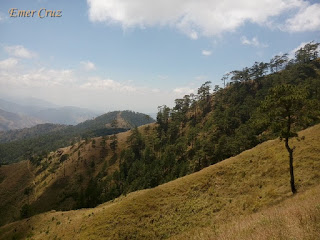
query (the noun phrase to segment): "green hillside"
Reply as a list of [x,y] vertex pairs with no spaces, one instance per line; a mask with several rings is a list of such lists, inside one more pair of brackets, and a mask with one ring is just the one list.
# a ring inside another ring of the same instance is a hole
[[113,111],[100,116],[92,120],[88,120],[75,126],[71,126],[48,124],[39,125],[31,128],[5,132],[0,133],[0,163],[10,163],[31,158],[40,158],[45,156],[50,152],[62,147],[65,147],[73,143],[85,138],[115,134],[121,132],[126,131],[131,128],[142,125],[154,122],[154,120],[145,114],[132,112],[133,111]]
[[22,140],[37,137],[43,135],[60,130],[66,129],[69,126],[63,125],[49,123],[45,123],[47,124],[39,124],[33,127],[14,130],[2,132],[0,132],[0,143],[11,142],[11,141]]

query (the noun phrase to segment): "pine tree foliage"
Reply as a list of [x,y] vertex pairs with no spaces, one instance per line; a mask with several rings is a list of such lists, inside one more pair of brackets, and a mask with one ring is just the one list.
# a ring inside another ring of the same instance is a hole
[[[289,61],[288,54],[276,56],[268,63],[255,62],[253,66],[231,72],[223,77],[223,81],[229,81],[224,89],[218,88],[211,90],[211,82],[206,82],[199,87],[197,94],[191,94],[175,100],[175,106],[171,108],[165,105],[158,107],[157,126],[143,133],[135,128],[128,139],[128,148],[123,150],[121,154],[118,178],[113,181],[119,194],[152,187],[194,172],[251,148],[264,141],[279,136],[283,138],[289,138],[294,137],[297,131],[319,122],[320,82],[319,73],[320,69],[318,56],[315,50],[318,44],[310,43],[298,51],[294,60]],[[290,132],[286,128],[288,107],[291,113]],[[311,61],[301,61],[300,52],[305,53],[304,58]],[[264,109],[271,109],[266,113],[260,110]]]

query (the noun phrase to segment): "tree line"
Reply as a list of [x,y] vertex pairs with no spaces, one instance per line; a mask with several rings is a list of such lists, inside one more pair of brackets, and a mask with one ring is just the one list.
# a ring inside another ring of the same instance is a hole
[[215,87],[211,89],[211,82],[206,82],[198,88],[197,94],[190,94],[175,100],[175,106],[171,108],[165,105],[158,107],[157,122],[156,127],[148,126],[142,131],[137,128],[133,129],[127,141],[128,148],[122,150],[118,160],[119,168],[113,175],[108,177],[102,185],[98,179],[101,194],[95,195],[99,203],[136,190],[154,187],[158,185],[200,170],[205,167],[236,155],[267,140],[279,137],[283,139],[289,155],[290,178],[291,191],[295,193],[293,169],[293,151],[294,147],[289,145],[289,139],[298,136],[296,132],[319,122],[320,82],[319,70],[320,64],[317,51],[319,44],[311,42],[296,52],[294,59],[288,60],[288,54],[273,57],[269,63],[255,63],[251,68],[245,68],[240,71],[231,71],[225,88]]

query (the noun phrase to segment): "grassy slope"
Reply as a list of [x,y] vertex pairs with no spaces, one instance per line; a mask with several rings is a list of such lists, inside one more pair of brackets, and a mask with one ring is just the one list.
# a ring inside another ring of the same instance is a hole
[[0,207],[0,223],[5,222],[12,221],[20,217],[20,211],[21,205],[16,203],[29,201],[24,197],[24,190],[26,186],[30,185],[34,177],[34,175],[31,169],[31,166],[28,161],[21,161],[23,162],[13,164],[9,166],[7,165],[1,166],[0,171],[0,200],[1,198]]
[[179,239],[259,239],[290,239],[291,235],[299,239],[319,239],[319,221],[320,189],[319,185],[320,177],[318,170],[320,166],[320,124],[301,132],[299,136],[305,136],[305,140],[298,142],[294,140],[292,144],[296,145],[295,156],[295,170],[297,187],[299,192],[296,196],[292,197],[289,184],[288,157],[282,142],[275,140],[266,142],[237,156],[206,168],[201,171],[151,189],[135,192],[91,209],[63,212],[50,212],[4,226],[0,228],[0,239],[23,238],[44,239],[161,239],[173,237]]
[[280,240],[289,239],[296,239],[315,240],[320,239],[320,200],[320,184],[306,191],[298,194],[291,198],[289,198],[278,204],[253,214],[246,216],[239,217],[237,216],[231,221],[222,220],[218,225],[214,225],[204,228],[196,228],[171,238],[173,240],[192,239],[197,240],[222,239],[226,240],[237,239],[267,240],[274,239]]
[[[51,160],[46,159],[42,161],[40,166],[36,167],[28,161],[24,161],[13,164],[0,166],[0,225],[19,219],[21,206],[29,202],[36,213],[48,211],[52,209],[68,210],[73,208],[75,201],[67,195],[73,192],[78,192],[81,187],[85,188],[91,177],[96,176],[106,165],[105,176],[110,175],[119,167],[117,162],[111,165],[108,163],[113,155],[113,153],[109,146],[111,140],[106,141],[107,156],[102,159],[100,155],[102,137],[94,138],[96,142],[94,148],[90,140],[87,144],[83,141],[71,146],[57,150],[59,151],[50,153]],[[118,146],[116,152],[119,157],[121,149],[126,148],[126,140],[131,131],[117,134]],[[60,156],[64,154],[69,154],[69,159],[60,164]],[[23,193],[27,187],[32,187],[32,192],[29,197]],[[91,169],[90,164],[95,161],[95,167]],[[82,182],[78,181],[80,174],[82,177]],[[80,150],[80,158],[78,153]],[[44,170],[45,164],[47,166]]]

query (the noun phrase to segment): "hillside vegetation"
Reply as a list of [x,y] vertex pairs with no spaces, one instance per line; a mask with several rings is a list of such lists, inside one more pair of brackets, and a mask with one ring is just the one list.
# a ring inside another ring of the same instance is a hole
[[[268,63],[255,63],[252,67],[230,72],[228,76],[230,81],[224,89],[217,87],[211,92],[210,82],[204,83],[198,90],[198,94],[185,95],[182,99],[175,99],[175,107],[160,106],[155,127],[147,127],[143,133],[137,129],[133,130],[127,142],[127,148],[121,150],[119,165],[119,171],[114,174],[111,184],[107,191],[118,196],[134,191],[153,187],[197,171],[230,157],[234,156],[267,140],[281,136],[285,140],[295,136],[296,132],[319,122],[320,111],[320,59],[317,59],[317,44],[310,43],[296,52],[296,59],[289,61],[287,55],[277,56]],[[285,102],[289,99],[289,109],[279,109],[275,106],[267,111],[262,111],[266,101],[273,95],[275,89],[280,89],[284,86],[302,94],[290,95],[291,91],[283,91],[280,97]],[[282,125],[288,119],[287,115],[272,117],[270,113],[274,111],[294,114],[290,118],[290,131],[283,130]],[[295,109],[298,105],[304,111]],[[273,131],[275,126],[277,131]],[[282,124],[274,124],[278,122]]]
[[[40,158],[33,158],[30,160],[8,165],[4,165],[0,167],[0,225],[39,213],[51,210],[68,210],[86,207],[93,207],[101,203],[114,198],[120,194],[106,191],[111,183],[114,172],[119,169],[119,162],[120,150],[125,148],[127,144],[127,139],[131,132],[125,132],[114,135],[83,140],[71,146],[65,148],[61,148],[54,152],[49,153],[46,157]],[[145,127],[140,127],[141,131]]]
[[292,140],[291,144],[295,146],[295,164],[298,192],[293,198],[288,183],[289,175],[287,154],[279,139],[269,141],[226,160],[197,172],[151,189],[134,192],[127,195],[101,205],[93,209],[86,209],[64,212],[53,211],[35,216],[31,218],[12,223],[0,228],[0,239],[150,239],[293,239],[319,239],[320,209],[320,175],[318,171],[320,164],[320,124],[300,132],[298,136],[305,136],[303,141]]
[[3,132],[0,132],[0,143],[11,142],[11,141],[22,140],[36,137],[60,130],[66,129],[69,126],[56,124],[47,123],[45,124],[37,124],[37,125],[33,127],[20,129]]
[[154,120],[145,114],[132,112],[133,111],[113,111],[100,116],[92,120],[88,120],[75,126],[71,126],[51,124],[45,124],[25,129],[10,131],[0,133],[0,163],[10,163],[33,158],[43,158],[51,151],[53,151],[59,148],[68,146],[82,139],[99,136],[104,136],[126,131],[131,128],[142,125],[154,122]]

